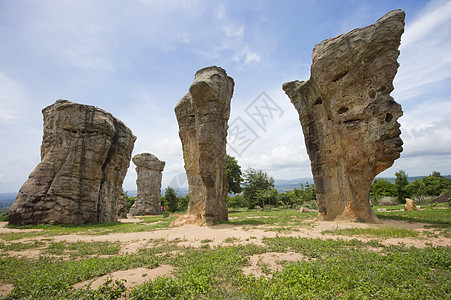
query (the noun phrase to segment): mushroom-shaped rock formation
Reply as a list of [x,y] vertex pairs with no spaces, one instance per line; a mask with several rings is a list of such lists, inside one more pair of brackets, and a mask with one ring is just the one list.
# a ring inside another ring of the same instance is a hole
[[51,224],[79,224],[95,222],[107,223],[117,221],[117,206],[120,199],[123,181],[130,163],[131,155],[136,138],[128,127],[109,113],[97,107],[75,103],[65,100],[59,100],[53,104],[43,109],[44,123],[44,130],[41,151],[41,161],[21,188],[9,212],[9,223],[19,225],[44,223]]
[[215,66],[200,69],[195,75],[195,78],[187,94],[182,98],[175,108],[175,112],[179,126],[179,135],[182,142],[183,154],[189,186],[189,198],[188,213],[173,222],[173,225],[189,224],[207,225],[228,219],[226,200],[228,189],[225,154],[226,154],[226,141],[228,125],[228,120],[230,113],[230,104],[233,93],[234,83],[233,79],[227,75],[225,70]]
[[130,207],[130,214],[134,216],[141,215],[154,215],[161,214],[161,190],[162,172],[165,166],[165,162],[158,159],[155,155],[148,153],[141,153],[133,157],[132,161],[136,165],[137,179],[136,183],[138,189],[134,204]]
[[400,9],[388,13],[372,25],[346,33],[324,41],[314,47],[312,56],[311,77],[307,82],[295,81],[283,84],[283,88],[298,112],[313,173],[319,211],[319,220],[344,220],[374,222],[379,222],[369,203],[369,195],[371,184],[376,175],[393,165],[395,159],[399,158],[402,147],[398,119],[402,114],[401,106],[389,95],[394,88],[392,83],[398,68],[399,45],[404,28],[405,13]]

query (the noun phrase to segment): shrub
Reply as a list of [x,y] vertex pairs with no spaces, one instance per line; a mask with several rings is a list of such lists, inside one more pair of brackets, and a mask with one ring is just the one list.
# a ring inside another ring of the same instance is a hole
[[9,221],[9,213],[7,212],[2,214],[1,213],[0,220],[1,221],[5,222]]

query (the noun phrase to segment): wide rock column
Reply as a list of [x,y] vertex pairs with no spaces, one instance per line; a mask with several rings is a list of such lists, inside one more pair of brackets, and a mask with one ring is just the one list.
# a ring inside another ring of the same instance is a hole
[[231,98],[233,94],[234,82],[232,78],[226,75],[226,71],[219,67],[213,66],[199,70],[195,75],[194,81],[186,95],[182,98],[175,108],[175,112],[179,126],[179,135],[182,142],[183,154],[189,186],[189,198],[188,213],[173,222],[173,226],[188,223],[202,225],[209,225],[215,222],[226,221],[228,217],[226,202],[228,187],[225,156],[226,152],[226,141]]
[[369,203],[369,194],[372,182],[376,175],[393,165],[395,159],[399,158],[402,147],[398,119],[402,114],[401,107],[390,95],[394,88],[392,83],[398,68],[397,58],[399,54],[398,48],[404,28],[405,13],[400,9],[388,13],[372,25],[346,33],[324,41],[314,47],[312,57],[311,76],[308,81],[295,81],[283,84],[283,88],[298,112],[313,173],[319,211],[319,220],[344,220],[374,222],[379,222]]
[[161,206],[161,190],[162,172],[166,163],[158,159],[155,155],[148,153],[142,153],[133,157],[132,161],[136,165],[137,179],[137,185],[138,189],[134,204],[130,207],[130,214],[134,216],[141,215],[154,215],[161,214],[162,211]]
[[120,200],[123,181],[130,163],[131,155],[136,138],[128,127],[109,113],[97,107],[75,103],[65,100],[58,100],[53,104],[43,109],[44,123],[44,131],[41,149],[41,161],[21,188],[9,212],[9,223],[19,225],[45,223],[50,224],[79,224],[95,222],[107,223],[117,221],[117,205]]

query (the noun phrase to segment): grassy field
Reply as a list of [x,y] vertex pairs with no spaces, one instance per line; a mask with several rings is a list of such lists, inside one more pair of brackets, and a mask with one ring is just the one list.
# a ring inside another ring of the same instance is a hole
[[[70,242],[54,240],[53,236],[73,234],[95,236],[119,233],[146,232],[165,229],[175,217],[145,217],[141,223],[92,224],[81,226],[30,226],[13,228],[43,229],[43,231],[4,233],[0,234],[0,285],[14,284],[14,290],[1,299],[116,299],[122,296],[132,299],[451,299],[451,247],[438,247],[428,246],[422,249],[401,245],[384,245],[383,240],[389,238],[425,238],[424,234],[410,229],[383,227],[340,229],[325,231],[325,235],[334,235],[335,239],[292,237],[283,234],[312,226],[316,214],[301,214],[294,210],[274,210],[268,211],[244,211],[230,212],[228,224],[248,230],[261,229],[276,233],[276,237],[264,238],[261,244],[239,244],[234,237],[227,238],[222,244],[213,246],[210,239],[201,240],[201,247],[178,246],[176,242],[162,241],[152,246],[145,245],[132,254],[120,254],[121,242],[84,241]],[[116,271],[142,267],[153,269],[163,264],[175,266],[176,270],[173,277],[161,277],[126,290],[122,280],[108,280],[98,289],[85,288],[78,290],[73,288],[74,284]],[[395,211],[377,212],[378,218],[428,223],[430,228],[444,235],[449,234],[451,223],[450,209],[429,209],[412,212]],[[273,270],[260,263],[267,276],[244,275],[243,268],[250,265],[251,257],[267,253],[283,253],[288,252],[299,254],[303,259],[296,261],[277,261],[281,268]],[[17,257],[10,255],[11,251],[19,252],[38,250],[40,254],[35,258]],[[363,241],[360,237],[371,237],[375,239]]]

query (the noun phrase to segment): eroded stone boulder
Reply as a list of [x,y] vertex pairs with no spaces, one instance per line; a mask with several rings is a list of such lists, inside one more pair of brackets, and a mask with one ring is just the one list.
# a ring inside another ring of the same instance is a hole
[[138,189],[134,204],[130,207],[130,214],[134,216],[141,215],[154,215],[161,214],[161,190],[162,172],[166,163],[158,159],[155,155],[148,153],[140,153],[142,154],[135,155],[132,160],[136,166],[137,178],[137,187]]
[[406,198],[405,200],[406,202],[404,206],[404,211],[414,211],[418,209],[413,200],[409,198]]
[[9,223],[19,225],[45,223],[50,224],[80,224],[94,222],[107,223],[117,221],[117,204],[120,198],[123,181],[130,163],[131,155],[136,138],[128,127],[109,113],[97,107],[75,103],[65,100],[59,100],[53,104],[43,109],[44,125],[43,139],[41,149],[41,161],[21,188],[9,212]]
[[319,212],[318,220],[344,220],[374,222],[378,221],[369,203],[369,195],[371,184],[377,174],[390,167],[399,156],[402,149],[398,119],[402,114],[401,106],[389,95],[393,89],[393,80],[397,71],[400,40],[404,29],[405,13],[400,9],[388,13],[372,25],[346,33],[324,41],[314,47],[312,56],[311,77],[307,82],[295,81],[283,84],[283,88],[298,112],[313,173]]
[[189,186],[189,198],[188,213],[173,222],[173,225],[190,224],[208,225],[214,222],[224,221],[228,219],[226,200],[228,189],[225,154],[226,154],[226,141],[228,125],[228,120],[230,113],[230,104],[233,93],[234,83],[233,79],[227,75],[225,70],[215,66],[200,69],[195,75],[194,81],[186,95],[182,98],[175,108],[175,111],[179,126],[179,135],[182,142],[183,154]]

